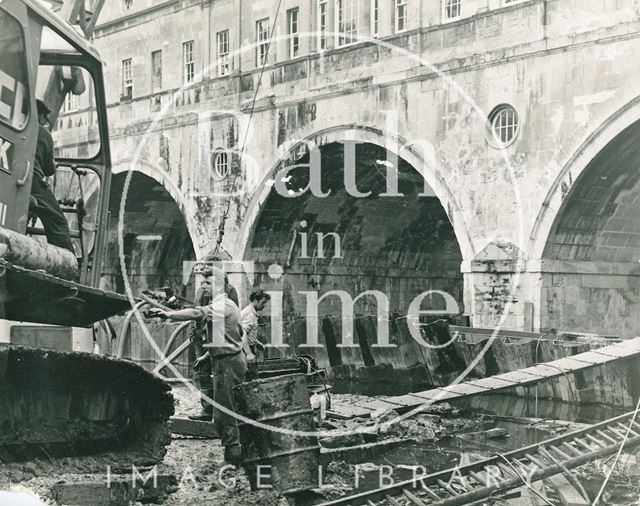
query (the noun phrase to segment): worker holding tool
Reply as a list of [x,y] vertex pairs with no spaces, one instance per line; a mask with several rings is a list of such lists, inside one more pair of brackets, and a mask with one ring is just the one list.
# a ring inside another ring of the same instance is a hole
[[[243,330],[241,324],[241,315],[238,305],[227,295],[228,283],[224,274],[220,269],[211,268],[211,292],[212,298],[210,304],[187,309],[168,311],[157,309],[150,310],[150,315],[180,321],[203,322],[207,324],[210,339],[202,346],[208,351],[196,360],[196,367],[205,360],[210,360],[213,377],[213,399],[215,404],[212,408],[214,424],[225,450],[225,461],[233,465],[239,465],[242,461],[238,426],[236,418],[231,414],[236,411],[231,390],[244,381],[247,370],[247,359],[243,350]],[[220,407],[225,408],[228,412],[223,411]]]

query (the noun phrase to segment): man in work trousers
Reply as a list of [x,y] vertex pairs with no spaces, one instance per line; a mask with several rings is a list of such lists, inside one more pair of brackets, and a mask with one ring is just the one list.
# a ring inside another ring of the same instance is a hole
[[[243,382],[247,371],[247,362],[243,346],[243,334],[239,306],[228,296],[226,279],[221,270],[213,268],[211,274],[212,300],[209,305],[173,311],[153,310],[153,315],[180,321],[206,322],[208,328],[211,332],[209,341],[202,345],[208,351],[196,361],[210,360],[213,374],[213,399],[217,405],[224,407],[231,412],[236,412],[231,389]],[[229,464],[238,465],[242,462],[238,424],[234,416],[223,411],[214,405],[213,410],[214,424],[225,450],[224,457]]]
[[33,210],[42,223],[48,243],[68,250],[75,254],[70,235],[68,223],[58,203],[45,178],[55,174],[56,168],[53,153],[53,139],[48,129],[49,125],[48,116],[51,111],[43,101],[37,99],[37,108],[39,127],[31,192],[32,200],[36,200]]
[[[201,393],[200,397],[201,409],[198,414],[189,416],[191,420],[211,421],[213,416],[213,407],[209,399],[213,399],[213,381],[212,376],[211,361],[202,358],[207,352],[204,346],[208,339],[208,326],[206,321],[195,321],[191,323],[190,334],[190,339],[194,350],[194,354],[196,359],[193,366],[194,372],[194,380]],[[212,270],[209,268],[205,268],[202,273],[204,278],[196,293],[193,307],[206,306],[211,302],[212,285]],[[225,273],[225,291],[228,297],[239,306],[237,290],[229,283]]]
[[258,313],[262,311],[270,299],[270,295],[260,288],[252,291],[249,297],[250,302],[241,312],[245,341],[252,353],[248,356],[248,369],[247,380],[258,379],[258,368],[257,361],[263,357],[264,346],[258,339],[258,330],[259,326],[258,319]]
[[[211,421],[213,416],[213,407],[209,399],[213,399],[213,386],[211,364],[210,360],[205,360],[199,361],[198,359],[206,353],[204,345],[207,341],[207,323],[195,321],[191,323],[189,331],[190,335],[190,340],[194,350],[195,361],[193,366],[195,382],[200,391],[200,397],[201,409],[198,414],[189,416],[189,418],[194,420]],[[204,279],[196,292],[194,303],[194,307],[205,306],[211,302],[211,270],[203,272]]]

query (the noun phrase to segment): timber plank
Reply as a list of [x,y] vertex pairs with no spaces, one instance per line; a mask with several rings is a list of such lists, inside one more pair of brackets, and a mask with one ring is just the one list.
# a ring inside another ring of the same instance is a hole
[[210,439],[218,439],[219,436],[214,427],[213,422],[192,420],[188,418],[174,416],[170,418],[170,426],[172,433],[176,434],[192,436]]
[[335,405],[331,410],[327,410],[327,415],[329,418],[346,419],[354,418],[359,417],[369,417],[372,411],[369,409],[364,409],[360,407],[352,405]]
[[539,381],[546,378],[544,376],[536,375],[528,373],[525,373],[520,370],[516,370],[511,372],[505,373],[495,376],[495,378],[510,381],[519,385],[526,383],[534,382]]
[[609,362],[616,358],[609,355],[604,355],[596,352],[598,351],[596,350],[580,354],[580,360],[586,362],[591,363],[595,365],[602,364]]
[[470,383],[480,387],[487,388],[489,391],[517,386],[516,382],[491,376],[489,377],[477,380],[474,380]]
[[404,404],[394,403],[384,401],[378,399],[372,398],[366,401],[360,400],[356,401],[353,405],[360,408],[365,409],[371,412],[379,410],[393,410],[399,407],[404,407]]
[[564,372],[572,372],[592,366],[591,364],[572,358],[567,357],[567,358],[560,359],[549,363],[550,366],[555,367],[559,369]]
[[535,365],[521,370],[521,372],[532,374],[539,376],[543,376],[545,378],[550,378],[562,374],[562,370],[554,366],[553,367],[554,362],[549,362]]
[[485,393],[490,393],[491,390],[487,388],[473,384],[469,382],[446,386],[446,390],[461,396],[471,395]]
[[[490,393],[500,390],[527,386],[578,371],[613,362],[619,359],[640,355],[640,339],[638,337],[621,343],[589,351],[552,361],[482,379],[476,379],[447,387],[436,388],[424,391],[411,393],[395,397],[388,397],[383,400],[372,399],[366,406],[361,405],[351,406],[336,406],[335,410],[340,412],[340,417],[347,418],[355,416],[367,416],[372,411],[378,409],[393,409],[399,407],[414,407],[430,402],[437,402],[457,398],[486,393]],[[361,413],[349,416],[349,411]],[[576,380],[569,378],[569,383]]]

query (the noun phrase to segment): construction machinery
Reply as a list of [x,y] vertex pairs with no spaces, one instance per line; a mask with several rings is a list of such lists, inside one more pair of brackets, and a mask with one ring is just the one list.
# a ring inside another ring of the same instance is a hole
[[[173,401],[168,384],[134,364],[94,354],[93,323],[132,308],[129,298],[99,288],[103,256],[107,242],[108,203],[111,173],[102,60],[85,36],[92,30],[104,0],[93,1],[92,12],[87,12],[84,0],[63,3],[55,14],[51,5],[34,0],[1,0],[0,5],[0,427],[0,458],[3,463],[37,456],[74,455],[104,451],[129,453],[128,462],[159,460],[169,439],[168,418],[173,412]],[[57,174],[49,182],[70,226],[76,255],[45,242],[43,228],[33,216],[31,189],[39,125],[35,99],[41,99],[50,107],[49,122],[53,127],[53,141],[65,146],[65,151],[56,153]]]

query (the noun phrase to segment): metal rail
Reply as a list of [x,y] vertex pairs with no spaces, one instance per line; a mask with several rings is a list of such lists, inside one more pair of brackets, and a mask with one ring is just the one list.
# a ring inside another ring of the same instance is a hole
[[351,505],[380,506],[384,505],[401,506],[448,506],[469,504],[551,476],[613,454],[619,450],[621,443],[625,448],[640,445],[640,424],[634,420],[634,411],[594,425],[526,447],[485,459],[471,464],[417,477],[397,484],[327,502],[318,506]]

